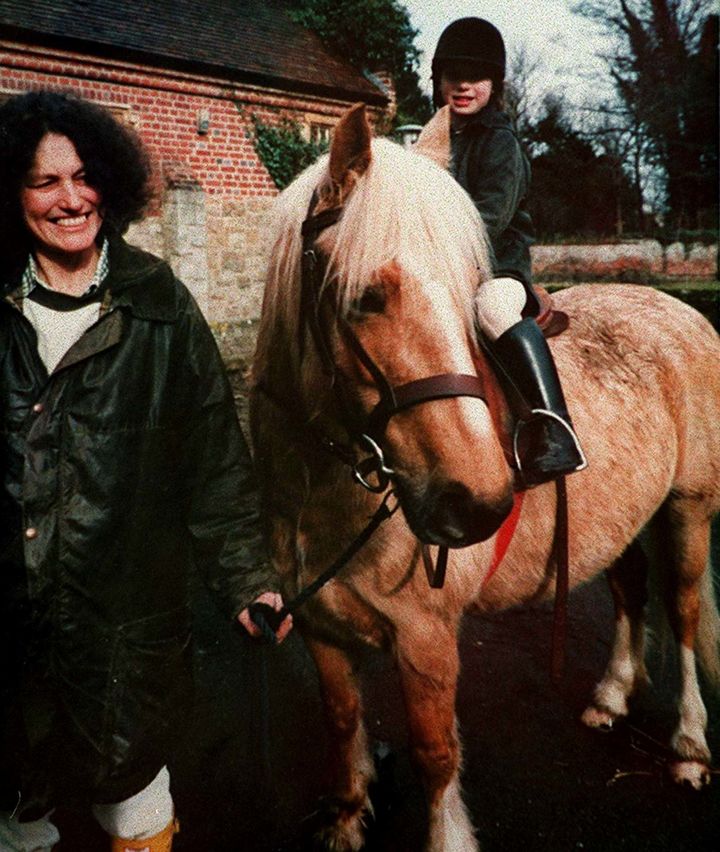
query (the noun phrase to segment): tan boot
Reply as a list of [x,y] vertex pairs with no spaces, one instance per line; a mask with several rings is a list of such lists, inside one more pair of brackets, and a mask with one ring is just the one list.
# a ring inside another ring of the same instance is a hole
[[162,831],[152,837],[140,840],[128,840],[120,838],[112,838],[111,852],[170,852],[172,845],[173,835],[179,831],[179,826],[177,820],[173,819]]

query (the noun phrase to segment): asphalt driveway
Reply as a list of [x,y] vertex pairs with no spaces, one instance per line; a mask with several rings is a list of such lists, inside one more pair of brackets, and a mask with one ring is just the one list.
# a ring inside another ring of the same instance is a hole
[[[552,687],[548,672],[551,614],[548,609],[515,611],[490,619],[466,619],[461,641],[462,669],[458,705],[465,750],[464,793],[485,852],[566,852],[583,849],[592,852],[702,852],[720,849],[720,776],[702,793],[676,788],[664,773],[665,747],[676,717],[672,701],[678,678],[672,654],[663,664],[659,649],[653,648],[649,664],[655,688],[637,700],[631,720],[609,735],[588,731],[576,721],[607,660],[612,623],[609,593],[602,578],[571,596],[566,679],[560,691]],[[325,742],[314,668],[297,634],[279,649],[260,647],[226,627],[205,592],[197,590],[197,693],[188,733],[180,741],[172,769],[174,793],[182,826],[174,848],[181,852],[304,852],[309,849],[318,796],[323,792]],[[375,792],[377,819],[366,848],[380,852],[421,852],[425,816],[422,792],[408,762],[401,704],[393,671],[381,658],[369,657],[366,672],[368,725],[377,747],[380,782]],[[86,814],[60,813],[64,852],[95,852],[108,847]],[[716,758],[720,753],[720,697],[705,690],[710,718],[709,741]],[[715,535],[716,565],[720,565],[720,522]]]

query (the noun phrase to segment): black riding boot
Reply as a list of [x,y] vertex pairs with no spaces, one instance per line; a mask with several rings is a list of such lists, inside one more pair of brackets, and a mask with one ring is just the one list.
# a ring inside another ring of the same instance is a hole
[[491,355],[495,358],[499,379],[506,392],[510,406],[518,420],[514,437],[514,450],[524,484],[528,486],[536,485],[582,469],[586,466],[586,461],[572,426],[553,359],[543,334],[534,319],[526,318],[510,328],[495,341],[488,344]]

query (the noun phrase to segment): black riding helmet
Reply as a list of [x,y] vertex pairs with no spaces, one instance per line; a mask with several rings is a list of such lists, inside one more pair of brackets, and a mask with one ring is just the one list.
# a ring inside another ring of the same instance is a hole
[[471,63],[478,68],[478,79],[490,79],[493,83],[493,91],[501,90],[505,75],[506,57],[504,42],[499,30],[487,20],[474,17],[467,17],[455,21],[448,25],[439,38],[432,62],[433,95],[435,106],[443,106],[440,94],[440,80],[443,69],[449,62],[466,62]]

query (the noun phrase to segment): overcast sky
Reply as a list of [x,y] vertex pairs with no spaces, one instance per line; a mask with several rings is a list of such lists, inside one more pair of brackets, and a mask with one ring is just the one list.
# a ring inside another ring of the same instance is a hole
[[570,11],[574,0],[460,0],[453,2],[425,0],[400,0],[410,13],[412,25],[420,31],[415,44],[424,52],[419,69],[421,84],[426,91],[430,91],[430,63],[439,36],[446,25],[457,18],[472,16],[485,18],[497,26],[503,36],[509,53],[521,45],[525,46],[531,58],[540,57],[545,74],[536,80],[536,87],[565,94],[576,105],[597,91],[598,83],[593,75],[603,72],[603,63],[593,55],[602,48],[603,42],[592,24]]

